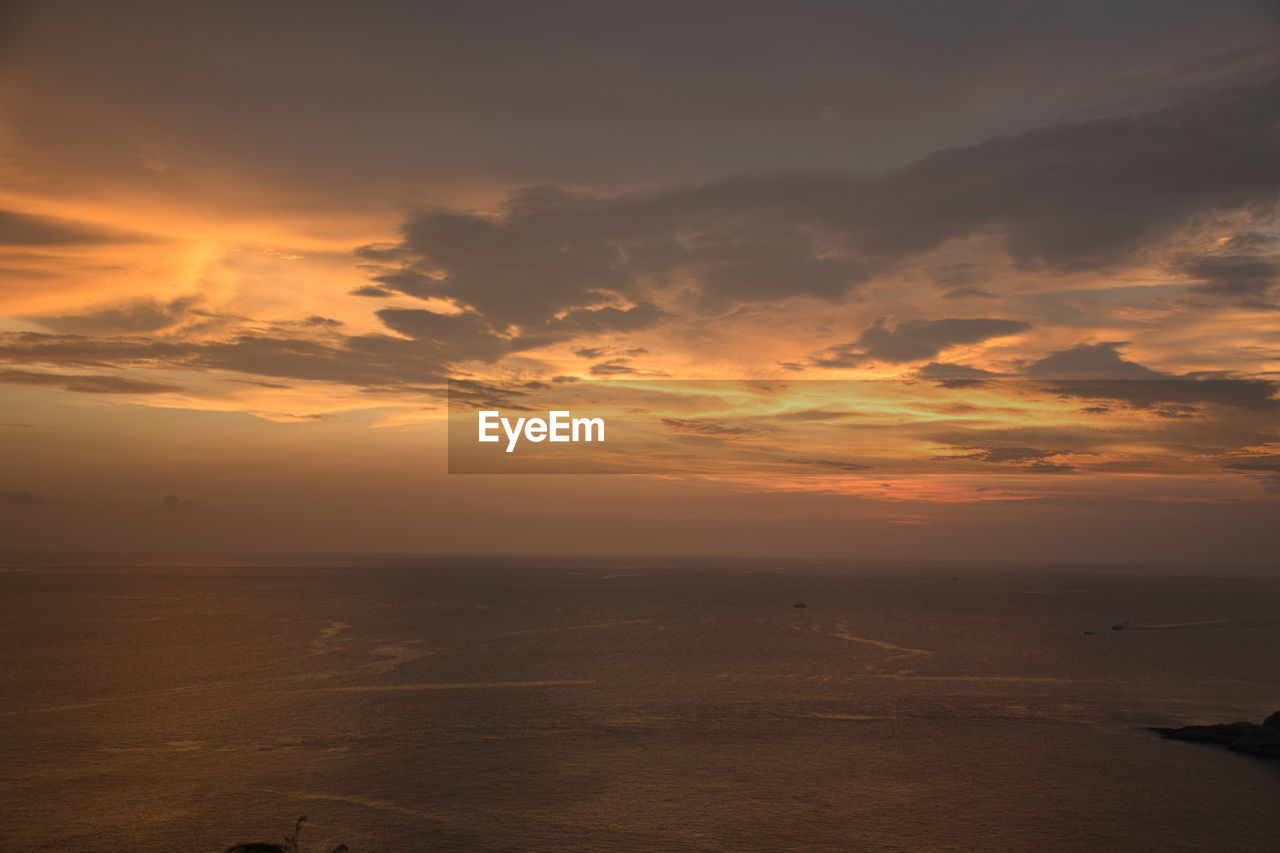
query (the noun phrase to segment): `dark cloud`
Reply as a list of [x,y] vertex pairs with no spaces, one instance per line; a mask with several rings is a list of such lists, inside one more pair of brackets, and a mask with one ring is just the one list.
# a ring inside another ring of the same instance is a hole
[[1223,466],[1228,470],[1240,472],[1251,477],[1260,483],[1266,493],[1280,495],[1280,454],[1257,454],[1238,459]]
[[641,372],[629,365],[629,360],[624,358],[619,358],[595,364],[590,367],[588,371],[590,375],[599,377],[619,375],[631,375]]
[[[600,311],[580,332],[635,328],[626,311],[602,309],[619,301],[643,305],[656,290],[683,284],[692,288],[696,309],[715,313],[730,305],[798,297],[838,301],[876,275],[953,240],[993,232],[1002,234],[1015,264],[1064,270],[1101,269],[1123,262],[1136,251],[1213,212],[1270,211],[1280,198],[1280,164],[1275,157],[1269,107],[1280,98],[1280,76],[1269,74],[1261,81],[1149,113],[1046,127],[968,147],[938,151],[905,168],[877,177],[789,174],[752,176],[647,195],[592,197],[542,187],[515,195],[497,218],[446,211],[423,211],[405,223],[400,245],[366,248],[360,254],[387,270],[375,278],[380,287],[413,296],[450,298],[500,325],[528,326],[534,335],[567,312]],[[898,354],[891,338],[882,343],[890,360],[906,361],[931,357],[926,348]],[[982,296],[982,291],[961,288],[955,296]],[[658,320],[651,308],[644,322]]]
[[1193,417],[1203,412],[1202,406],[1219,406],[1268,414],[1280,411],[1280,400],[1276,397],[1277,385],[1270,381],[1258,379],[1192,379],[1167,377],[1160,379],[1112,379],[1059,381],[1046,386],[1047,390],[1067,398],[1120,402],[1137,409],[1148,410],[1162,418],[1177,419]]
[[[225,342],[181,346],[183,364],[197,369],[224,370],[281,378],[343,383],[371,390],[408,389],[423,390],[445,382],[452,359],[496,356],[502,347],[482,336],[473,341],[462,336],[451,341],[408,340],[373,334],[340,338],[334,341],[242,335]],[[404,319],[407,326],[413,326],[413,319]]]
[[[1280,97],[1277,75],[1269,72],[1248,83],[1152,112],[1041,128],[971,146],[939,150],[904,168],[865,178],[841,174],[760,174],[648,193],[596,197],[543,188],[517,193],[495,217],[437,209],[417,212],[404,225],[399,243],[366,247],[358,254],[377,271],[359,295],[444,298],[464,308],[457,315],[388,306],[375,313],[391,333],[344,336],[326,319],[209,342],[141,337],[179,322],[187,303],[139,303],[87,314],[41,318],[59,336],[6,335],[0,342],[0,359],[67,366],[166,366],[229,370],[276,378],[328,380],[369,388],[420,387],[440,380],[461,363],[487,362],[552,344],[649,329],[670,319],[663,308],[718,313],[733,305],[797,298],[839,301],[878,276],[954,240],[1001,234],[1016,265],[1069,270],[1118,264],[1178,229],[1219,213],[1272,212],[1280,194],[1280,166],[1269,109]],[[952,318],[875,324],[853,341],[813,355],[811,365],[841,367],[877,361],[893,364],[931,361],[949,348],[1028,330],[1029,323],[1014,319]],[[1229,243],[1223,255],[1184,261],[1185,272],[1206,287],[1253,298],[1270,288],[1275,266],[1265,259],[1263,239],[1256,234]],[[1123,358],[1115,342],[1079,346],[1049,355],[1025,369],[1034,378],[1158,378],[1163,375]],[[28,240],[69,241],[73,234],[13,213],[6,221]],[[600,364],[628,357],[611,351]]]
[[572,350],[573,354],[579,357],[587,359],[597,359],[607,355],[623,357],[633,357],[648,354],[648,350],[642,347],[629,347],[620,349],[616,348],[598,346],[596,347],[583,347]]
[[60,387],[67,391],[87,393],[111,393],[150,394],[171,392],[183,390],[180,386],[118,376],[100,375],[79,375],[55,374],[18,370],[0,370],[0,383],[54,387]]
[[482,339],[478,343],[463,339],[455,346],[430,340],[409,340],[383,335],[338,336],[328,340],[244,334],[222,341],[201,342],[147,339],[138,337],[96,338],[87,336],[22,333],[0,336],[0,360],[68,367],[141,367],[199,370],[223,370],[274,378],[336,382],[373,390],[437,386],[447,378],[449,359],[474,354],[478,345],[491,355],[496,345]]
[[1275,236],[1257,231],[1246,231],[1231,236],[1223,242],[1219,249],[1224,252],[1231,253],[1245,253],[1265,251],[1275,251],[1280,248],[1280,238]]
[[1104,342],[1096,344],[1081,344],[1066,350],[1056,351],[1027,366],[1023,372],[1028,376],[1038,378],[1071,379],[1145,379],[1168,378],[1164,374],[1123,358],[1119,349],[1126,342]]
[[229,379],[225,381],[273,389],[287,389],[293,387],[286,384],[274,382],[251,380]]
[[526,382],[511,381],[493,382],[469,379],[449,379],[447,385],[448,404],[451,410],[471,411],[481,409],[495,409],[519,411],[531,411],[539,405],[536,393],[550,387],[545,383],[536,381]]
[[968,445],[956,448],[968,452],[944,457],[950,459],[973,459],[986,462],[1007,463],[1020,463],[1038,461],[1061,455],[1067,452],[1059,450],[1044,450],[1030,447],[1003,445],[979,446]]
[[[1266,0],[1224,0],[1208,15],[1203,3],[1081,1],[1060,6],[981,0],[957,4],[805,3],[785,16],[772,4],[717,1],[688,4],[381,4],[375,15],[345,4],[280,2],[256,9],[250,24],[236,4],[169,4],[147,0],[110,8],[81,2],[27,3],[19,25],[0,29],[14,43],[4,55],[21,69],[11,123],[24,152],[45,150],[71,166],[109,165],[137,171],[138,152],[171,141],[174,161],[159,184],[218,192],[198,167],[234,164],[264,186],[284,185],[329,199],[414,185],[424,177],[485,174],[528,184],[556,174],[572,185],[630,184],[780,167],[884,169],[931,147],[980,138],[993,128],[1029,125],[1078,106],[1078,98],[1058,95],[1064,88],[1168,63],[1171,57],[1220,54],[1274,38],[1275,16]],[[824,107],[857,121],[815,123],[811,117]]]
[[650,303],[624,310],[611,307],[575,310],[547,322],[539,329],[522,329],[519,334],[508,334],[478,312],[470,311],[454,314],[442,314],[421,309],[385,308],[375,313],[392,330],[420,342],[439,360],[441,367],[471,360],[491,362],[510,354],[585,335],[602,332],[641,329],[654,324],[664,315]]
[[1031,324],[1021,321],[984,318],[964,319],[951,318],[938,320],[904,322],[891,329],[886,327],[883,318],[864,331],[855,342],[830,348],[812,356],[812,363],[822,367],[851,367],[874,361],[901,363],[928,359],[953,346],[976,343],[994,338],[1016,334],[1031,329]]
[[544,326],[545,331],[534,329],[530,330],[534,339],[539,340],[538,336],[541,331],[543,341],[569,339],[584,335],[593,335],[605,332],[619,332],[638,331],[655,326],[668,316],[653,304],[646,302],[624,309],[609,306],[598,308],[580,308],[568,311],[564,316],[547,321]]
[[997,295],[977,287],[971,286],[967,286],[947,291],[942,295],[944,299],[989,299],[998,298]]
[[1195,417],[1201,413],[1201,409],[1197,406],[1188,404],[1173,403],[1160,406],[1152,406],[1152,413],[1158,417],[1171,420],[1191,418]]
[[851,473],[871,470],[872,466],[841,460],[814,458],[792,458],[784,460],[786,463],[825,471]]
[[80,314],[38,317],[30,318],[35,322],[53,331],[74,334],[138,334],[157,331],[175,326],[188,317],[196,300],[192,298],[184,298],[165,302],[154,300],[140,300],[118,307]]
[[1276,100],[1280,87],[1273,72],[1264,81],[1199,97],[1169,108],[1133,117],[1118,117],[1034,130],[967,148],[941,151],[886,179],[871,195],[903,218],[885,217],[878,228],[884,247],[907,251],[938,245],[941,240],[964,236],[983,226],[999,228],[1007,238],[1010,251],[1018,264],[1069,269],[1099,269],[1118,262],[1142,244],[1169,233],[1188,219],[1213,211],[1249,209],[1261,211],[1275,204],[1280,187],[1280,166],[1270,154],[1275,132],[1264,103]]
[[1172,82],[1186,78],[1200,79],[1247,68],[1258,61],[1274,60],[1275,48],[1274,44],[1256,44],[1226,51],[1199,56],[1184,60],[1107,76],[1081,84],[1074,84],[1063,87],[1064,91],[1079,95],[1102,95],[1113,94],[1118,90],[1159,83]]
[[[404,226],[405,240],[398,248],[369,247],[360,252],[370,262],[400,261],[402,267],[375,277],[382,287],[420,298],[448,297],[500,323],[518,325],[536,335],[540,328],[585,334],[645,328],[663,318],[646,294],[683,276],[697,283],[699,306],[716,311],[728,305],[798,295],[837,300],[868,276],[860,261],[830,257],[809,225],[790,215],[795,200],[785,197],[787,183],[741,179],[662,195],[606,198],[582,197],[547,188],[516,193],[502,218],[493,219],[444,211],[423,212]],[[634,303],[628,310],[612,306],[617,301]]]
[[1001,374],[965,365],[936,362],[931,362],[915,371],[915,376],[920,379],[937,380],[947,383],[973,383],[988,379],[999,378]]
[[74,221],[38,216],[7,210],[0,210],[0,246],[15,247],[59,247],[117,242],[131,242],[143,239],[136,235],[129,235]]
[[1234,470],[1254,472],[1273,473],[1280,474],[1280,454],[1273,454],[1269,455],[1260,455],[1242,459],[1223,466],[1229,469]]
[[734,241],[706,248],[690,257],[691,267],[697,271],[701,283],[699,306],[704,311],[718,310],[742,303],[768,301],[791,296],[802,296],[838,302],[854,288],[871,279],[871,273],[864,264],[855,260],[816,256],[816,249],[805,234],[784,227],[756,235],[744,234],[750,241]]
[[98,367],[149,365],[169,363],[177,365],[198,349],[198,345],[136,337],[97,337],[69,334],[26,333],[0,334],[0,360],[61,366]]
[[1194,289],[1197,293],[1224,298],[1255,307],[1275,307],[1267,297],[1271,297],[1280,281],[1280,262],[1271,256],[1256,254],[1236,253],[1221,255],[1212,255],[1185,260],[1177,266],[1180,273],[1198,282]]
[[431,347],[442,363],[471,360],[493,361],[516,350],[518,346],[513,338],[503,334],[488,320],[475,312],[447,315],[420,309],[384,308],[375,313],[392,330]]
[[355,296],[375,298],[389,298],[397,295],[397,291],[390,288],[374,285],[367,285],[351,290],[350,294]]

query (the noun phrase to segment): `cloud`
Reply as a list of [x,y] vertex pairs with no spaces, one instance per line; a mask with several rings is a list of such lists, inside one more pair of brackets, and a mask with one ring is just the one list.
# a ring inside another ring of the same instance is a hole
[[1270,298],[1280,283],[1280,259],[1275,251],[1276,240],[1256,233],[1246,233],[1224,241],[1214,252],[1180,259],[1175,265],[1175,271],[1196,282],[1193,289],[1198,294],[1226,299],[1248,306],[1272,308],[1276,307]]
[[984,318],[964,319],[951,318],[936,320],[915,320],[902,323],[889,330],[882,319],[864,331],[856,341],[827,349],[812,356],[812,363],[822,367],[853,367],[872,361],[879,361],[893,364],[929,359],[954,346],[977,343],[994,338],[1016,334],[1031,329],[1031,324],[1021,321]]
[[966,286],[947,291],[942,294],[944,299],[991,299],[998,298],[997,295],[977,287],[973,286]]
[[141,337],[96,338],[91,336],[22,333],[0,336],[0,360],[61,366],[140,367],[201,371],[220,370],[274,378],[334,382],[374,390],[438,386],[447,379],[449,358],[475,356],[478,347],[486,355],[494,353],[496,345],[482,338],[478,344],[462,337],[457,346],[430,340],[410,340],[378,334],[316,339],[243,334],[221,341],[158,340]]
[[631,357],[648,354],[649,350],[642,347],[629,347],[620,349],[609,347],[597,346],[595,347],[582,347],[572,350],[573,354],[583,359],[598,359],[607,355],[625,357]]
[[1186,60],[1110,75],[1082,84],[1070,84],[1063,87],[1063,91],[1076,95],[1113,95],[1118,91],[1158,83],[1172,82],[1185,78],[1204,78],[1247,68],[1261,60],[1274,60],[1276,50],[1273,44],[1259,44],[1196,57]]
[[[661,319],[651,305],[638,323],[622,305],[647,306],[661,292],[687,291],[695,310],[714,314],[734,305],[801,297],[838,302],[876,277],[949,242],[973,236],[1000,234],[1015,265],[1068,271],[1105,269],[1123,263],[1141,249],[1212,213],[1272,210],[1280,196],[1280,164],[1274,156],[1269,107],[1280,98],[1280,76],[1270,72],[1260,80],[1144,114],[1045,127],[967,147],[939,150],[902,169],[866,179],[836,174],[755,175],[650,194],[587,196],[544,187],[515,194],[496,217],[430,209],[405,221],[400,244],[362,249],[363,260],[383,266],[376,288],[416,297],[452,299],[500,326],[517,325],[534,337],[557,325],[577,326],[578,333],[633,329]],[[907,361],[931,357],[927,346],[902,350],[882,331],[885,360]],[[955,298],[982,298],[987,292],[965,287],[951,292]]]
[[0,210],[0,247],[61,247],[107,243],[132,242],[144,239],[137,235],[129,235],[70,220],[38,216],[7,210]]
[[366,285],[351,290],[350,294],[355,296],[375,298],[389,298],[397,295],[397,291],[391,288],[375,285]]
[[465,379],[451,379],[448,383],[448,398],[451,408],[472,409],[498,409],[520,411],[533,411],[538,407],[540,398],[535,392],[544,391],[549,387],[548,383],[537,381],[518,382],[508,381],[496,383]]
[[1021,463],[1039,461],[1064,454],[1068,451],[1054,450],[1043,450],[1030,447],[1002,445],[978,446],[970,445],[956,447],[968,453],[947,456],[948,459],[973,459],[986,462],[1007,463]]
[[639,371],[629,365],[629,360],[624,358],[619,358],[595,364],[590,367],[588,371],[591,376],[599,376],[630,375],[639,373]]
[[1127,342],[1103,342],[1096,344],[1081,344],[1066,350],[1055,351],[1026,367],[1023,372],[1028,376],[1036,378],[1074,379],[1145,379],[1168,378],[1167,375],[1123,358],[1118,349]]
[[[1158,416],[1171,419],[1191,417],[1199,413],[1202,404],[1265,412],[1280,410],[1280,401],[1276,397],[1278,385],[1270,380],[1191,374],[1176,376],[1156,371],[1122,357],[1119,350],[1124,342],[1106,342],[1097,344],[1085,344],[1052,353],[1024,369],[1027,377],[1059,380],[1047,387],[1062,396],[1091,400],[1119,401],[1138,409],[1152,410]],[[1104,413],[1105,407],[1093,407],[1095,413]]]
[[972,444],[952,445],[955,450],[964,452],[935,457],[939,460],[972,460],[996,464],[1010,464],[1038,473],[1063,473],[1075,470],[1075,466],[1066,463],[1054,462],[1053,458],[1072,453],[1067,450],[1048,450],[1032,447],[993,442],[986,444]]
[[501,217],[492,218],[441,211],[422,212],[403,225],[404,241],[396,247],[365,247],[360,254],[366,261],[401,264],[375,277],[381,288],[420,298],[449,298],[501,324],[516,324],[536,336],[542,328],[584,334],[645,328],[663,318],[646,294],[682,278],[696,284],[698,306],[710,311],[733,304],[800,295],[833,300],[867,279],[865,267],[856,259],[830,256],[807,224],[787,217],[786,183],[740,179],[661,195],[600,198],[573,195],[548,187],[515,193]]
[[56,387],[69,391],[86,393],[152,394],[173,392],[182,390],[181,386],[119,376],[54,374],[17,370],[0,370],[0,383]]
[[[941,149],[907,166],[877,175],[762,173],[650,192],[592,195],[542,187],[516,193],[492,216],[434,208],[409,214],[395,243],[365,246],[356,254],[373,279],[354,294],[448,300],[462,310],[448,315],[420,308],[384,307],[373,313],[386,332],[348,335],[326,320],[234,332],[217,341],[167,334],[194,310],[188,300],[140,302],[89,312],[38,318],[53,335],[12,333],[0,336],[0,359],[62,367],[139,367],[234,371],[270,378],[333,381],[372,390],[427,387],[472,362],[490,364],[549,345],[574,344],[602,369],[629,368],[624,341],[599,342],[704,317],[727,317],[734,307],[801,299],[823,305],[870,297],[869,284],[893,280],[926,254],[970,237],[1004,246],[1012,265],[1061,272],[1106,269],[1143,257],[1162,240],[1220,216],[1271,217],[1280,194],[1280,164],[1274,156],[1269,110],[1280,94],[1274,68],[1251,82],[1148,113],[1043,127],[969,146]],[[942,376],[939,357],[949,349],[1030,330],[1025,319],[980,317],[879,321],[853,340],[811,355],[808,367],[926,363],[919,376],[952,381],[982,376]],[[1244,232],[1211,253],[1177,261],[1204,296],[1258,299],[1272,293],[1276,264],[1260,231]],[[1056,351],[1025,368],[1031,378],[1158,379],[1164,375],[1123,358],[1115,341]],[[65,224],[6,213],[10,227],[31,240],[97,239]],[[953,263],[950,298],[981,299],[991,294],[973,287],[978,271]],[[780,367],[794,371],[806,364],[787,360]]]
[[192,298],[183,298],[167,302],[151,299],[134,301],[123,306],[84,313],[30,318],[35,322],[52,331],[76,334],[137,334],[157,331],[177,325],[188,316],[196,300]]
[[1203,282],[1196,288],[1199,292],[1220,295],[1250,297],[1262,297],[1280,281],[1280,264],[1274,261],[1253,257],[1223,257],[1219,258],[1206,258],[1185,264],[1182,268],[1185,273]]
[[466,311],[456,314],[442,314],[421,309],[385,308],[375,312],[387,327],[424,345],[439,362],[439,369],[444,370],[450,365],[473,360],[493,362],[507,355],[565,340],[606,331],[636,330],[653,325],[665,315],[652,304],[641,304],[625,310],[609,307],[594,309],[578,309],[548,321],[539,329],[526,329],[514,334],[507,333],[478,312]]
[[1272,454],[1270,455],[1260,455],[1230,463],[1224,466],[1229,469],[1242,471],[1272,473],[1280,474],[1280,454]]
[[[421,389],[442,384],[447,379],[450,360],[456,358],[497,357],[503,346],[483,334],[471,341],[463,334],[451,340],[405,340],[377,334],[342,337],[334,341],[242,335],[225,342],[183,345],[180,350],[184,364],[198,369],[225,370],[281,378],[342,383],[371,390],[390,389]],[[411,329],[414,319],[402,318]]]
[[791,458],[784,460],[786,463],[827,471],[843,472],[850,473],[871,470],[872,466],[841,460],[813,458]]
[[518,346],[516,339],[501,333],[490,321],[475,312],[447,315],[420,309],[385,308],[375,312],[388,328],[424,344],[428,344],[441,363],[474,360],[492,361],[516,350]]
[[[1052,353],[1027,367],[1024,372],[1028,377],[1058,380],[1047,387],[1061,396],[1094,401],[1100,400],[1120,402],[1137,409],[1148,410],[1160,417],[1168,419],[1188,418],[1201,414],[1201,405],[1221,406],[1267,413],[1280,410],[1280,400],[1276,399],[1277,384],[1268,380],[1195,375],[1175,376],[1157,371],[1123,358],[1118,349],[1124,342],[1106,342],[1097,344],[1085,344]],[[1105,413],[1105,407],[1092,407],[1093,413]]]
[[1001,377],[1001,374],[961,364],[931,362],[915,371],[915,376],[920,379],[939,380],[945,383],[954,382],[972,382]]
[[1224,466],[1227,470],[1238,471],[1250,476],[1261,484],[1264,491],[1270,494],[1280,495],[1280,454],[1254,454],[1247,457],[1239,459]]
[[1280,399],[1276,399],[1277,385],[1271,381],[1259,379],[1192,379],[1168,377],[1154,380],[1071,380],[1052,383],[1047,389],[1062,396],[1090,400],[1104,400],[1122,402],[1136,409],[1150,410],[1158,416],[1169,419],[1186,418],[1200,413],[1202,405],[1218,406],[1265,413],[1280,411]]
[[637,331],[655,326],[668,315],[651,303],[646,302],[624,309],[609,306],[598,308],[580,308],[569,311],[562,316],[546,322],[544,336],[555,340],[572,338],[584,335],[593,335],[605,332],[618,332]]

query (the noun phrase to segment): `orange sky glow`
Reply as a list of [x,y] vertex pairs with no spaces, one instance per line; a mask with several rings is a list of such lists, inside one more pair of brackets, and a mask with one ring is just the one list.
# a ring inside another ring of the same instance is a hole
[[[476,19],[454,20],[450,48],[433,31],[350,33],[330,9],[299,27],[266,11],[254,36],[217,10],[197,21],[88,7],[69,25],[54,5],[15,12],[0,99],[0,527],[11,547],[717,553],[1024,558],[1045,550],[1064,559],[1269,560],[1280,497],[1280,141],[1274,116],[1280,68],[1274,17],[1174,26],[1141,51],[1099,43],[1093,64],[1015,54],[944,82],[922,82],[892,54],[816,50],[809,68],[777,46],[764,77],[731,52],[673,56],[680,75],[640,80],[622,57],[656,48],[617,31],[600,82],[582,78],[580,45],[530,47]],[[650,421],[631,438],[663,456],[661,470],[585,477],[446,474],[447,380],[490,388],[622,386],[649,396]],[[762,380],[769,391],[698,387],[712,380]],[[396,75],[370,59],[386,52],[411,57]],[[481,45],[509,47],[510,65],[486,64]],[[791,471],[800,448],[819,470]]]

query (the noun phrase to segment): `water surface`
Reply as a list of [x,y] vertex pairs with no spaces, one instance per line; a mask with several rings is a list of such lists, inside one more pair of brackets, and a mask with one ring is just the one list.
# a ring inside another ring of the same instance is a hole
[[11,557],[0,577],[0,767],[0,839],[7,849],[78,851],[216,851],[245,840],[277,840],[304,813],[303,849],[327,850],[341,841],[356,851],[465,850],[1276,850],[1280,840],[1280,766],[1205,746],[1158,740],[1142,727],[1261,718],[1280,706],[1280,576],[1265,571],[957,564],[854,564],[741,561],[345,558]]

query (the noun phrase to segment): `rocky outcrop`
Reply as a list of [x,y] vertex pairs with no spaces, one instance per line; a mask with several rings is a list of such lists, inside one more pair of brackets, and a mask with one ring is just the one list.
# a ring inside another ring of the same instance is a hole
[[1189,726],[1178,728],[1153,728],[1149,729],[1165,738],[1221,745],[1238,752],[1266,758],[1280,759],[1280,710],[1270,716],[1260,725],[1247,722],[1236,722],[1228,724]]

